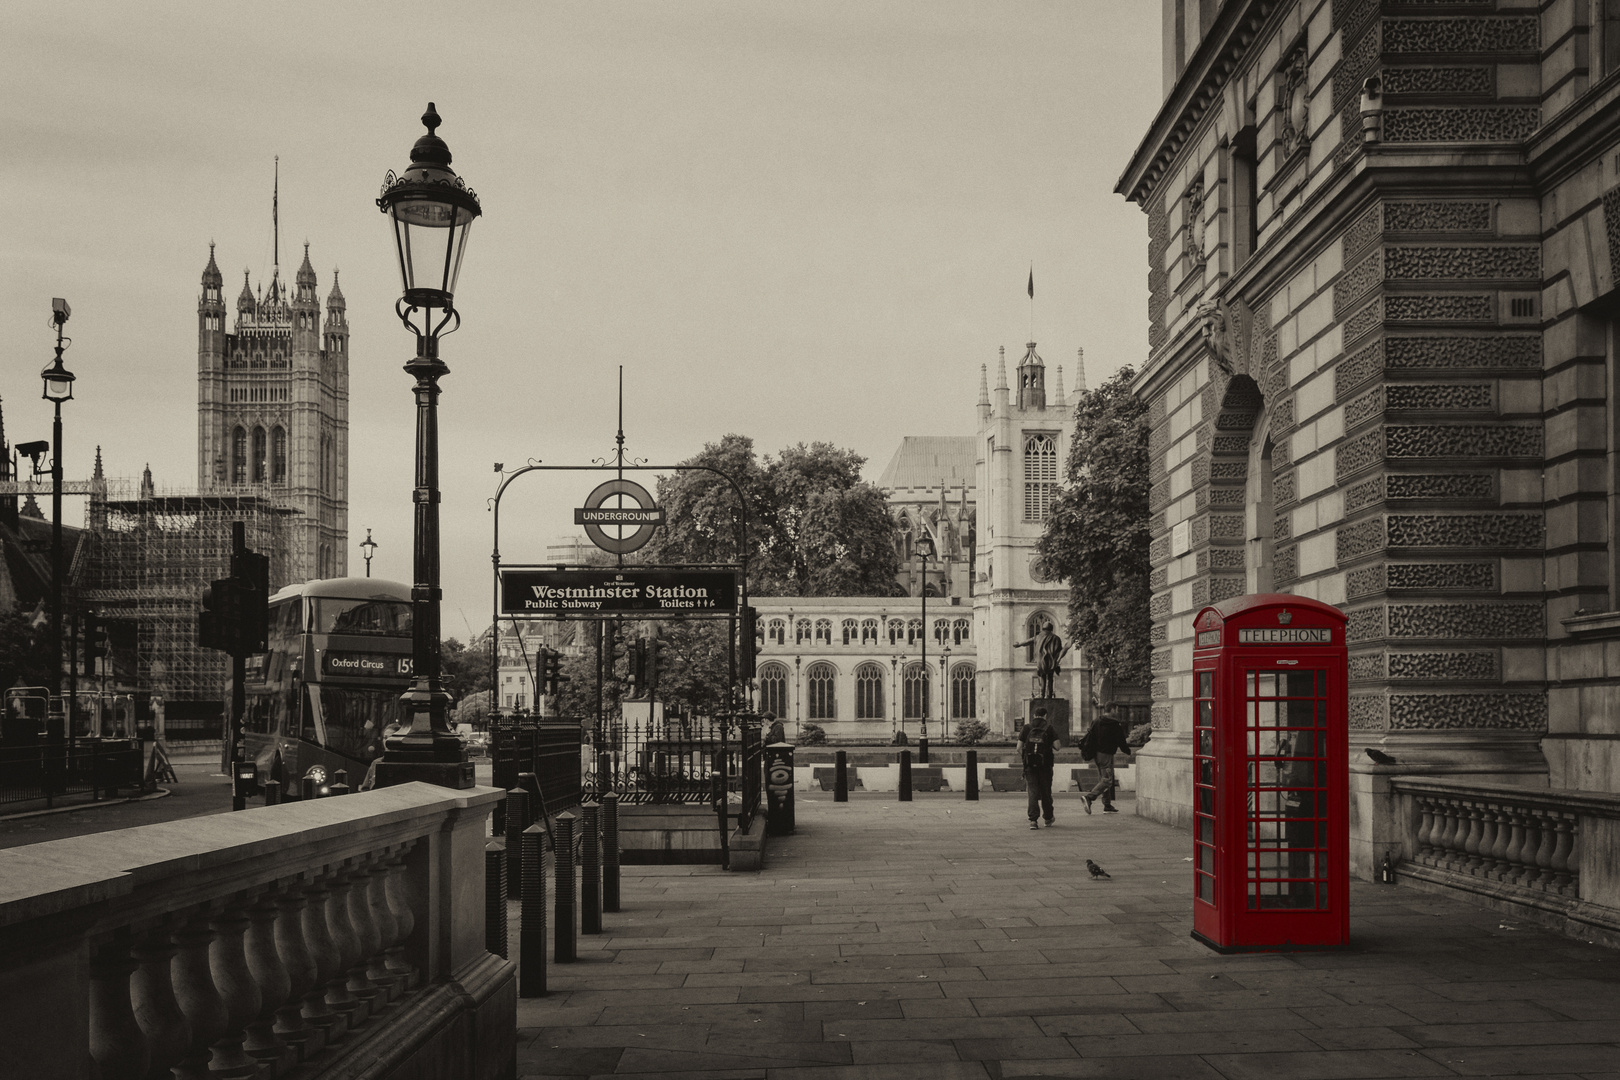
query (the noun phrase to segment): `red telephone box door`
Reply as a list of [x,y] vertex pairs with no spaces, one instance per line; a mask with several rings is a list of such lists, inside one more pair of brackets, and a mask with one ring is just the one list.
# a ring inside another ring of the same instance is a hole
[[1194,936],[1221,950],[1320,948],[1348,944],[1348,851],[1347,658],[1343,637],[1344,615],[1335,608],[1297,596],[1269,594],[1238,597],[1202,611],[1195,620],[1194,841]]

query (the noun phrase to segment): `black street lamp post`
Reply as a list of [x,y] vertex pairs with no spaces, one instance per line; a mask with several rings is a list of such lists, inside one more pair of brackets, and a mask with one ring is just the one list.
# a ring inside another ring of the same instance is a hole
[[365,564],[365,575],[368,579],[371,575],[371,561],[378,546],[371,536],[372,529],[368,528],[366,538],[358,545],[362,551]]
[[62,404],[72,399],[75,376],[64,367],[62,357],[69,340],[65,338],[63,329],[72,312],[66,299],[56,298],[52,300],[53,310],[52,321],[57,337],[54,362],[42,371],[43,399],[53,403],[52,460],[52,573],[50,627],[54,653],[50,686],[56,703],[48,718],[48,739],[53,742],[61,742],[66,734],[62,700],[64,576],[62,518],[63,458]]
[[920,702],[921,725],[918,743],[918,762],[925,765],[928,761],[928,734],[927,730],[929,673],[926,655],[926,646],[929,629],[927,618],[927,582],[928,562],[936,553],[933,539],[925,533],[916,543],[916,550],[922,564],[921,601],[922,635],[921,639]]
[[434,131],[441,122],[431,102],[421,120],[429,131],[413,145],[410,164],[402,174],[388,173],[377,204],[392,223],[404,289],[395,311],[416,337],[416,355],[404,368],[415,380],[414,394],[417,406],[413,547],[413,686],[402,698],[411,727],[388,739],[375,776],[378,787],[418,780],[455,788],[474,786],[474,768],[448,724],[449,695],[442,688],[440,658],[440,567],[437,402],[439,379],[449,371],[437,353],[441,331],[454,320],[451,332],[461,323],[452,298],[470,224],[482,211],[477,195],[451,170],[451,152]]

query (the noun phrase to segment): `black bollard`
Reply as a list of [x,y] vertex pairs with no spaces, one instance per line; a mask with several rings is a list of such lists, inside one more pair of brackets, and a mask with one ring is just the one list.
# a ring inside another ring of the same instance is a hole
[[546,974],[546,915],[545,832],[537,823],[524,830],[521,837],[520,918],[519,945],[519,995],[526,998],[539,997],[547,995]]
[[566,811],[556,819],[554,930],[554,958],[557,963],[574,962],[577,958],[577,943],[575,935],[575,865],[574,842],[576,818]]
[[521,836],[530,823],[527,812],[527,793],[517,787],[507,791],[505,822],[506,849],[508,860],[508,878],[516,880],[521,870]]
[[911,752],[908,748],[900,752],[899,771],[899,787],[898,800],[906,802],[913,801],[912,794],[912,767]]
[[282,800],[281,794],[282,784],[274,778],[266,781],[264,785],[265,805],[270,806],[279,805]]
[[925,765],[929,763],[929,741],[926,735],[919,737],[917,744],[918,746],[918,763]]
[[835,755],[835,775],[834,802],[848,802],[848,786],[846,752],[840,749]]
[[582,934],[600,934],[602,930],[602,908],[600,842],[600,805],[594,802],[587,802],[582,805],[580,873],[581,889],[580,917]]
[[350,788],[347,782],[347,774],[346,770],[335,770],[333,783],[329,787],[329,794],[333,796],[345,795],[350,792]]
[[602,907],[605,912],[614,913],[621,911],[620,888],[620,855],[618,835],[618,795],[610,790],[602,798],[603,881],[602,890]]
[[507,886],[506,859],[504,844],[492,839],[485,846],[485,947],[488,952],[507,958],[508,950],[507,915]]
[[317,797],[317,791],[314,779],[306,775],[301,780],[301,799],[305,801],[312,800]]
[[977,755],[977,750],[969,749],[966,753],[965,794],[965,801],[979,801],[979,779]]

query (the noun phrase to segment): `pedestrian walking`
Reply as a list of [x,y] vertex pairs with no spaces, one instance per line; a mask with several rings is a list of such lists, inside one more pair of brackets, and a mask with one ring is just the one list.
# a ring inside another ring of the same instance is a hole
[[1030,829],[1039,829],[1039,817],[1044,814],[1045,824],[1050,828],[1055,822],[1052,788],[1056,750],[1059,740],[1056,730],[1051,726],[1045,708],[1036,708],[1030,723],[1022,728],[1018,737],[1028,798],[1027,811]]
[[1117,716],[1105,713],[1094,721],[1082,739],[1079,748],[1082,759],[1094,761],[1099,773],[1099,780],[1090,791],[1081,796],[1084,810],[1090,815],[1094,800],[1101,799],[1104,813],[1118,813],[1112,799],[1118,783],[1114,771],[1115,753],[1132,754],[1125,731]]

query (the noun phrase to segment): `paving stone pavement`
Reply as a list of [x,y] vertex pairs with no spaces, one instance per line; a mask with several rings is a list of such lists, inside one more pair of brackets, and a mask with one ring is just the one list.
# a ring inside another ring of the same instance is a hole
[[[1183,832],[1135,817],[1128,798],[1120,815],[1084,815],[1076,798],[1059,799],[1055,828],[1028,831],[1022,796],[922,796],[908,805],[881,794],[854,794],[846,805],[799,794],[796,836],[772,840],[764,872],[734,875],[712,867],[626,867],[622,913],[605,915],[603,935],[580,936],[579,963],[550,967],[548,998],[519,1000],[519,1077],[645,1076],[731,1080],[973,1080],[1030,1077],[1266,1080],[1507,1075],[1620,1080],[1620,952],[1562,937],[1479,907],[1398,886],[1351,885],[1353,949],[1334,953],[1218,955],[1190,938],[1190,843]],[[1084,870],[1089,857],[1113,876],[1093,882]]]

